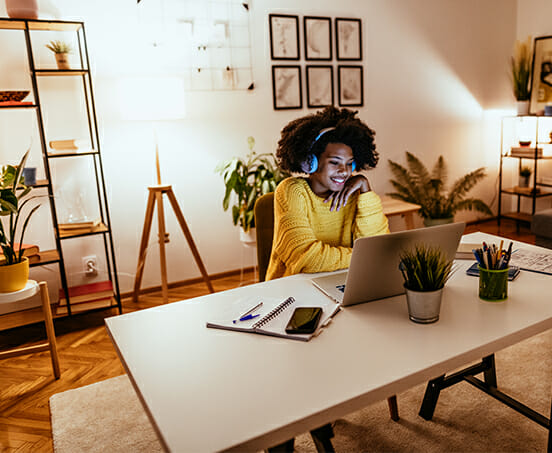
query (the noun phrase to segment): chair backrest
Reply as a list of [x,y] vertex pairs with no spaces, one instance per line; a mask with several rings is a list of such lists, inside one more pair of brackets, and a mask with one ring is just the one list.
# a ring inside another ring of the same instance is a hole
[[272,192],[258,198],[254,207],[254,215],[256,231],[257,249],[257,257],[259,280],[264,282],[272,250],[274,227],[274,193]]

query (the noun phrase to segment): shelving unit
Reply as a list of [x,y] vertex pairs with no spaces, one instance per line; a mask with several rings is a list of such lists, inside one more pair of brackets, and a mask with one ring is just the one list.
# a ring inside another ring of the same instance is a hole
[[[63,291],[67,296],[69,292],[66,264],[64,259],[62,241],[77,238],[84,240],[91,236],[101,236],[103,240],[103,249],[107,270],[107,275],[113,286],[113,296],[110,307],[117,307],[121,314],[122,310],[107,196],[104,178],[90,69],[84,23],[76,21],[32,20],[0,18],[0,30],[10,30],[24,34],[31,86],[32,103],[21,105],[0,105],[0,109],[34,109],[36,113],[36,121],[42,154],[43,167],[46,179],[37,181],[33,188],[47,191],[55,240],[55,249],[40,251],[40,261],[29,265],[33,267],[59,263],[59,274]],[[86,118],[91,150],[83,152],[66,151],[54,153],[49,150],[43,108],[40,95],[39,80],[44,77],[53,78],[78,77],[82,83],[82,90],[85,107],[83,114]],[[81,159],[88,159],[92,161],[93,173],[100,220],[100,224],[85,233],[75,233],[60,231],[55,197],[54,197],[52,164],[55,160],[64,158]],[[71,32],[76,34],[78,59],[79,63],[77,69],[47,69],[38,66],[33,45],[34,32],[46,33],[51,32]],[[8,320],[8,327],[35,322],[35,309],[24,312],[4,315],[14,321]],[[71,317],[71,300],[67,297],[67,315]]]
[[[537,209],[537,200],[543,198],[552,196],[552,183],[544,182],[542,174],[552,174],[551,168],[543,169],[541,164],[552,160],[552,117],[520,116],[516,117],[506,117],[502,119],[501,142],[501,153],[499,173],[498,224],[502,218],[508,218],[519,222],[530,223]],[[517,160],[517,174],[525,166],[529,166],[532,170],[529,187],[521,187],[511,181],[505,187],[505,161]],[[516,210],[504,212],[503,207],[503,197],[515,197]],[[522,203],[523,199],[530,200],[530,211],[523,210]],[[531,142],[526,146],[519,146],[524,142]]]

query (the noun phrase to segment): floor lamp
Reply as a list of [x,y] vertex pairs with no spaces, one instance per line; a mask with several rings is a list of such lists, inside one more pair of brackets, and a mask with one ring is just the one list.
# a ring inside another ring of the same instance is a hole
[[[165,218],[163,197],[167,196],[198,267],[211,294],[215,292],[185,219],[174,194],[171,185],[162,184],[161,177],[157,139],[155,135],[156,148],[155,153],[157,184],[147,187],[149,192],[144,223],[142,232],[132,301],[137,303],[144,269],[148,243],[155,210],[157,210],[158,236],[163,304],[168,302],[168,288],[165,243],[169,241],[165,226]],[[130,114],[126,115],[126,119],[147,119],[153,121],[181,119],[184,115],[183,89],[181,80],[161,77],[152,79],[133,79],[132,83],[125,83],[125,92],[134,89],[134,96],[128,98],[140,99],[143,103],[144,92],[151,92],[153,102],[147,105],[131,105]],[[160,89],[167,93],[168,97],[160,93]]]

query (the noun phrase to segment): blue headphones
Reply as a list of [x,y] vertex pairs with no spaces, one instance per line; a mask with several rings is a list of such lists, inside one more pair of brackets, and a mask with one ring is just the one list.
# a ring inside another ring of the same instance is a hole
[[[317,171],[318,167],[318,159],[316,155],[310,154],[307,158],[301,165],[301,169],[306,173],[311,174]],[[311,150],[315,144],[325,133],[330,131],[335,130],[335,127],[331,127],[322,129],[313,142],[310,147]],[[352,163],[352,171],[354,172],[356,169],[356,163],[354,160]]]

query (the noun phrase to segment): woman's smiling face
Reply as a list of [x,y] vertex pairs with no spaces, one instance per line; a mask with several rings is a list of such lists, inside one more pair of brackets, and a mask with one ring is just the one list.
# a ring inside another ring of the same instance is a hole
[[309,183],[311,188],[316,195],[325,198],[334,192],[339,192],[343,187],[345,183],[352,173],[352,166],[354,159],[352,148],[342,143],[329,143],[324,151],[318,159],[318,169],[313,173],[309,175]]

